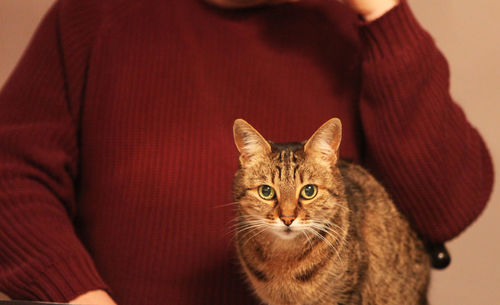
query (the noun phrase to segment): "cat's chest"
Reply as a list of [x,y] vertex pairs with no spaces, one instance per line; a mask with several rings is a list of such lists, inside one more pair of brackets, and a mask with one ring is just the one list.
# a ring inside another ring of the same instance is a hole
[[[271,304],[321,304],[319,302],[327,302],[323,304],[335,304],[334,296],[331,292],[337,289],[335,284],[331,282],[331,276],[338,271],[335,261],[326,251],[318,251],[309,257],[304,255],[303,249],[297,249],[294,251],[278,253],[269,249],[251,246],[241,251],[242,255],[247,257],[242,257],[253,286],[260,297]],[[328,295],[324,294],[325,289],[329,291]]]
[[[308,280],[304,281],[297,278],[297,271],[301,269],[291,265],[285,266],[285,265],[281,268],[275,268],[276,272],[272,272],[268,282],[252,280],[253,285],[257,293],[263,300],[267,301],[271,304],[299,304],[303,305],[314,304],[336,304],[334,299],[329,295],[327,296],[322,290],[324,286],[320,278],[316,278],[313,280]],[[328,287],[328,291],[330,292],[335,287]]]

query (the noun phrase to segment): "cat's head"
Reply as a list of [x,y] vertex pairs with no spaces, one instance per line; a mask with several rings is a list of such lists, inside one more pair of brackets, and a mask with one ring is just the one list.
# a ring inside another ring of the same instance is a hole
[[266,140],[261,134],[245,121],[238,118],[234,123],[233,131],[235,143],[240,153],[240,168],[236,174],[233,187],[235,199],[238,203],[238,212],[243,228],[251,231],[272,232],[282,239],[292,239],[296,237],[322,231],[325,227],[333,226],[332,219],[344,205],[343,199],[344,189],[340,172],[336,165],[338,160],[341,137],[341,124],[339,119],[332,119],[324,124],[306,141],[299,143],[277,144]]

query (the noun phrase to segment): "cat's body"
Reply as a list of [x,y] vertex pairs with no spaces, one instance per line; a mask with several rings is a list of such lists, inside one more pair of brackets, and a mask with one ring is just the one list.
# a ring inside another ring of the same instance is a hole
[[238,229],[236,233],[236,244],[238,256],[249,281],[260,300],[271,305],[306,305],[391,304],[420,305],[427,304],[426,295],[430,269],[429,258],[422,243],[407,221],[395,207],[382,186],[364,168],[336,159],[340,142],[340,125],[337,121],[325,123],[306,144],[297,143],[278,145],[266,141],[244,121],[235,124],[235,139],[240,152],[241,167],[235,176],[234,189],[235,198],[238,202]]

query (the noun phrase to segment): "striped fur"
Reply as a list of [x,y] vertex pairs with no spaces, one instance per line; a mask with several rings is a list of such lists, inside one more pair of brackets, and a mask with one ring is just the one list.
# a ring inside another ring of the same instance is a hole
[[[244,159],[235,177],[233,188],[237,205],[236,249],[243,269],[256,294],[265,304],[274,305],[379,304],[427,305],[426,295],[429,278],[429,260],[422,243],[410,227],[407,221],[395,207],[381,185],[363,168],[332,157],[331,163],[326,164],[324,156],[304,151],[311,139],[306,143],[276,144],[268,141],[270,147],[252,153],[252,160]],[[255,190],[262,184],[273,186],[278,194],[274,200],[262,200]],[[308,184],[318,185],[318,194],[311,200],[303,200],[299,195],[301,187]],[[292,224],[288,227],[279,218],[285,214],[294,216]],[[252,133],[252,127],[243,121],[241,128],[245,128],[245,134]],[[235,124],[235,138],[239,135]]]

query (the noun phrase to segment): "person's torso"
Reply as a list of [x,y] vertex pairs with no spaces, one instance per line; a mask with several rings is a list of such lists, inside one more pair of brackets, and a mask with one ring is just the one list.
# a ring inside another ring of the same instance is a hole
[[362,144],[357,107],[359,84],[359,52],[354,21],[337,2],[321,8],[319,1],[234,12],[220,11],[193,0],[185,1],[136,1],[103,21],[92,50],[81,117],[81,164],[78,199],[78,231],[93,257],[102,276],[111,285],[119,304],[249,304],[256,302],[250,295],[235,261],[230,231],[232,216],[231,178],[238,165],[238,154],[233,142],[232,125],[235,118],[244,118],[270,139],[276,142],[304,140],[325,121],[338,116],[344,124],[341,157],[360,161]]

